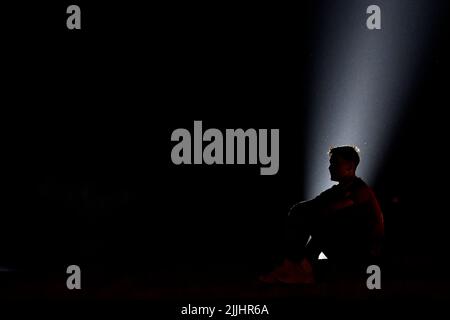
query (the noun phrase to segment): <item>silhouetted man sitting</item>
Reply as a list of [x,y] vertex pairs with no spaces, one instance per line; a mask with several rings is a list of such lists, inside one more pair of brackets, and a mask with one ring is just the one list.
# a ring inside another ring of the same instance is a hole
[[329,151],[330,161],[329,169],[332,181],[338,182],[338,184],[325,191],[312,200],[298,203],[290,211],[286,222],[286,257],[281,265],[269,273],[260,277],[261,281],[268,283],[302,283],[307,284],[314,283],[314,265],[321,251],[325,253],[330,264],[336,269],[350,274],[362,272],[379,257],[384,229],[383,215],[376,197],[373,192],[364,181],[355,175],[356,169],[360,160],[357,148],[352,146],[342,146],[333,148]]

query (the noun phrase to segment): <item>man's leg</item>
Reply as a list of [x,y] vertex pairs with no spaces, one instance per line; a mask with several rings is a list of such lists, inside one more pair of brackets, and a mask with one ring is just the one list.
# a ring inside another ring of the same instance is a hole
[[271,273],[261,276],[260,280],[267,283],[286,283],[309,284],[314,283],[314,279],[312,271],[312,266],[310,262],[306,257],[312,248],[308,242],[313,225],[314,217],[314,210],[311,202],[303,202],[295,205],[290,211],[286,219],[285,228],[285,248],[284,246],[285,258],[281,265],[274,269]]
[[285,226],[285,257],[293,261],[300,261],[304,258],[314,253],[315,248],[312,243],[317,243],[317,241],[310,243],[312,233],[315,228],[315,218],[314,207],[311,201],[305,201],[297,204],[291,209],[286,219]]

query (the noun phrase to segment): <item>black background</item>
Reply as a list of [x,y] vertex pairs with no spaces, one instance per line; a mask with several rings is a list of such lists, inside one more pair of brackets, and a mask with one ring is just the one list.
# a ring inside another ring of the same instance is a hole
[[[328,2],[306,2],[293,6],[257,3],[244,5],[231,3],[146,5],[128,2],[76,2],[82,9],[82,31],[67,30],[65,10],[70,3],[62,1],[58,3],[24,3],[5,6],[2,10],[3,57],[2,80],[2,197],[0,244],[1,263],[24,269],[40,268],[52,272],[70,264],[93,266],[129,273],[185,265],[213,265],[218,268],[237,265],[258,269],[276,255],[280,244],[283,219],[291,206],[301,200],[305,188],[304,165],[309,150],[305,140],[308,115],[315,42],[320,32],[321,21],[334,17]],[[432,42],[417,71],[417,78],[404,106],[403,126],[398,129],[374,187],[385,211],[388,260],[394,277],[406,273],[413,277],[445,277],[448,230],[446,182],[448,178],[447,154],[448,22],[445,2],[435,1],[437,8]],[[194,120],[202,120],[204,128],[280,128],[280,170],[276,176],[259,176],[259,166],[175,166],[170,162],[171,132],[178,128],[192,129]]]

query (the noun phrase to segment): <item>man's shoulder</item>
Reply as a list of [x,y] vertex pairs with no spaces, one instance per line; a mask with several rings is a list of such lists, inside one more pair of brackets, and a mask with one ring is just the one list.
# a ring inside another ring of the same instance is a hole
[[369,200],[374,197],[374,195],[373,191],[369,185],[362,179],[358,177],[357,177],[351,188],[351,192],[353,197],[355,198],[356,202],[363,202]]
[[356,177],[352,184],[344,188],[337,184],[325,190],[316,197],[316,200],[325,200],[331,198],[353,197],[361,199],[371,197],[373,194],[372,190],[364,180],[358,177]]
[[372,190],[368,184],[362,179],[358,177],[355,180],[354,185],[353,183],[352,189],[354,189],[356,191],[370,192]]
[[334,185],[327,189],[321,192],[318,196],[318,198],[326,196],[331,195],[337,192],[338,190],[339,189],[337,184],[335,185]]

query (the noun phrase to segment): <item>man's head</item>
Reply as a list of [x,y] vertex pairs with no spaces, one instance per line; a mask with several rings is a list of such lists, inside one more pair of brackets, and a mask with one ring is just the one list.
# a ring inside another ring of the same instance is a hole
[[359,149],[355,146],[342,146],[333,148],[329,149],[330,164],[329,169],[332,181],[336,181],[339,182],[355,176],[356,169],[360,161],[359,153]]

